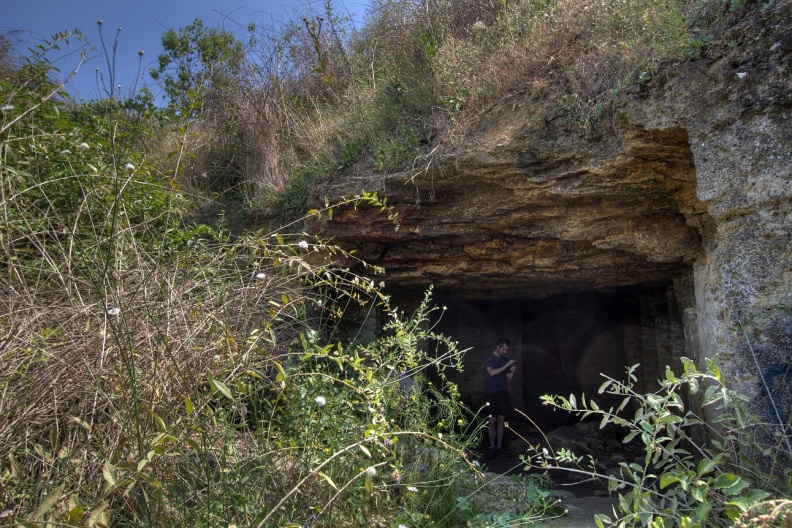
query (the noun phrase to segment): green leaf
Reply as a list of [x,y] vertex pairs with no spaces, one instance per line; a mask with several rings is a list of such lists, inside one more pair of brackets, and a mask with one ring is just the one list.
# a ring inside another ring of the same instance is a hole
[[[695,510],[695,517],[700,521],[705,521],[709,515],[712,506],[710,502],[704,500]],[[701,522],[690,526],[692,528],[701,527]]]
[[214,391],[219,391],[230,400],[234,401],[233,395],[228,387],[222,382],[216,379],[210,373],[208,374],[210,386]]
[[623,440],[622,439],[622,443],[628,443],[634,439],[637,435],[639,432],[634,430],[627,434]]
[[770,494],[763,491],[753,489],[745,496],[732,499],[725,503],[725,505],[737,508],[740,512],[744,512],[754,505],[770,496]]
[[710,472],[715,469],[716,465],[715,461],[711,459],[702,459],[699,463],[697,467],[697,473],[700,475],[704,475]]
[[718,476],[715,480],[712,485],[713,489],[719,490],[733,486],[737,484],[741,480],[739,476],[729,473],[725,473]]
[[192,414],[194,410],[194,407],[192,402],[190,398],[186,396],[184,402],[185,400],[185,410],[187,414]]
[[694,499],[701,503],[705,502],[707,494],[709,487],[705,482],[699,480],[691,489],[691,493]]
[[70,510],[68,517],[67,524],[76,526],[82,518],[84,514],[84,510],[81,505],[77,505]]
[[50,493],[44,500],[38,508],[35,515],[35,519],[41,519],[57,502],[62,496],[65,485],[65,483],[60,485],[53,489]]
[[9,453],[8,457],[11,467],[11,473],[14,478],[19,478],[22,474],[22,469],[19,461],[15,458],[13,454]]
[[740,508],[726,508],[724,513],[731,521],[735,521],[739,518],[741,513],[743,513],[738,509]]
[[321,477],[326,481],[336,490],[338,490],[338,488],[331,478],[329,476],[322,472],[317,472],[317,475]]
[[728,495],[735,495],[750,484],[742,479],[738,476],[733,474],[727,473],[721,475],[716,478],[712,485],[713,489],[719,490]]
[[742,492],[746,488],[751,485],[746,480],[742,480],[731,487],[725,488],[721,490],[725,495],[730,496],[736,495]]
[[664,489],[670,485],[680,481],[679,477],[677,473],[664,473],[660,478],[659,483],[660,489]]
[[109,500],[105,500],[97,507],[92,511],[86,523],[88,527],[92,527],[96,525],[102,516],[109,506]]
[[664,424],[668,424],[679,423],[683,421],[682,417],[679,416],[674,414],[670,414],[659,419],[658,423]]
[[363,453],[369,458],[372,458],[370,451],[364,446],[361,444],[358,446]]
[[276,376],[276,382],[280,383],[283,388],[285,386],[285,382],[287,375],[282,365],[278,361],[273,361],[274,365],[278,371],[278,373]]
[[599,425],[599,429],[603,429],[608,423],[609,421],[609,417],[606,413],[605,415],[603,415],[602,419]]
[[111,486],[115,487],[117,483],[117,475],[115,466],[108,461],[110,460],[106,460],[103,466],[103,477]]
[[164,421],[157,413],[152,411],[152,415],[158,426],[162,431],[166,431],[167,427]]

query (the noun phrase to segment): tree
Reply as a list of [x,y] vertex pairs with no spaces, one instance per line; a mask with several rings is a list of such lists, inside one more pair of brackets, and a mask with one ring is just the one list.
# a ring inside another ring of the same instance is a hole
[[[161,40],[165,51],[158,56],[159,67],[150,69],[150,74],[154,80],[160,82],[169,98],[169,106],[178,113],[189,116],[194,116],[200,113],[206,103],[216,96],[235,92],[244,80],[247,63],[246,57],[247,53],[246,47],[235,34],[224,29],[206,27],[200,18],[196,18],[191,24],[178,30],[170,29],[164,33]],[[247,44],[252,45],[255,41],[253,34],[256,25],[250,24],[246,29],[250,36]]]

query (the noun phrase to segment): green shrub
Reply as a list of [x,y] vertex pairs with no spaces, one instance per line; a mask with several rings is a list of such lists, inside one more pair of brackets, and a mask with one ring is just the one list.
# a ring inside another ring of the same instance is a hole
[[[626,383],[607,377],[599,392],[621,397],[622,401],[618,408],[601,409],[594,399],[554,396],[542,396],[546,404],[581,414],[582,418],[597,418],[602,426],[612,423],[625,429],[624,443],[639,442],[643,449],[643,460],[619,463],[619,477],[600,475],[592,468],[580,468],[583,458],[569,452],[545,453],[537,450],[528,463],[555,469],[579,472],[600,477],[609,482],[611,490],[620,490],[619,501],[620,516],[613,520],[607,515],[596,515],[597,526],[729,526],[741,516],[755,509],[770,497],[788,497],[790,492],[790,468],[780,469],[777,463],[790,455],[782,439],[777,445],[763,445],[757,433],[761,422],[746,412],[745,398],[726,386],[714,359],[707,360],[706,371],[699,371],[693,361],[683,358],[683,374],[677,375],[668,367],[665,379],[660,381],[661,389],[655,393],[641,394],[634,390],[636,365],[629,369]],[[707,423],[686,404],[685,398],[699,399],[701,407],[717,417]],[[769,464],[761,468],[756,456],[742,456],[746,452],[761,453]]]

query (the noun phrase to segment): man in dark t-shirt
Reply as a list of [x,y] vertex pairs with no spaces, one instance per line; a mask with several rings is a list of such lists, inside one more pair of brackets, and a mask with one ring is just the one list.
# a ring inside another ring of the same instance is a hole
[[511,408],[511,401],[508,386],[516,369],[516,362],[505,357],[510,347],[510,341],[505,338],[499,338],[495,350],[484,359],[484,367],[486,371],[485,396],[488,406],[487,410],[489,414],[488,431],[490,444],[488,458],[493,459],[499,454],[509,455],[503,449],[502,445],[505,417]]

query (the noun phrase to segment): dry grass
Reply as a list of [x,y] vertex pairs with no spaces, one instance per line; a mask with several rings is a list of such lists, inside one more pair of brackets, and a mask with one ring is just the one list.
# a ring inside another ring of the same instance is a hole
[[[69,483],[67,489],[84,504],[97,507],[108,494],[109,471],[138,491],[115,496],[115,506],[129,512],[168,509],[174,516],[173,489],[164,503],[150,495],[163,479],[185,479],[184,471],[209,471],[212,467],[247,459],[245,448],[258,458],[267,447],[259,439],[246,448],[243,434],[234,440],[239,453],[228,461],[224,446],[228,440],[228,428],[205,418],[210,407],[223,405],[224,398],[212,385],[213,376],[244,394],[246,372],[255,372],[260,380],[272,375],[274,362],[288,360],[288,350],[306,324],[321,329],[321,318],[328,318],[301,290],[330,268],[304,265],[296,245],[261,242],[251,237],[232,245],[194,238],[196,250],[173,261],[139,250],[136,268],[115,272],[113,280],[96,290],[95,276],[74,286],[80,295],[66,295],[56,284],[46,289],[40,282],[34,289],[5,279],[0,318],[5,336],[0,357],[0,448],[7,455],[12,486],[0,489],[0,500],[10,516],[29,516],[33,507],[44,500],[43,492],[60,483]],[[198,453],[214,453],[208,470],[204,462],[190,470],[190,446]],[[245,422],[245,408],[232,406],[225,410]],[[296,483],[297,473],[290,478],[283,472],[279,486]],[[149,493],[145,509],[139,493]]]
[[441,47],[438,58],[439,81],[445,99],[459,100],[471,110],[516,91],[525,92],[557,101],[578,112],[592,107],[613,89],[635,81],[642,72],[649,74],[663,61],[677,60],[683,56],[683,49],[688,37],[686,24],[688,4],[675,0],[653,0],[649,2],[634,0],[578,0],[547,3],[521,2],[489,25],[479,21],[473,25],[470,36],[448,39]]

